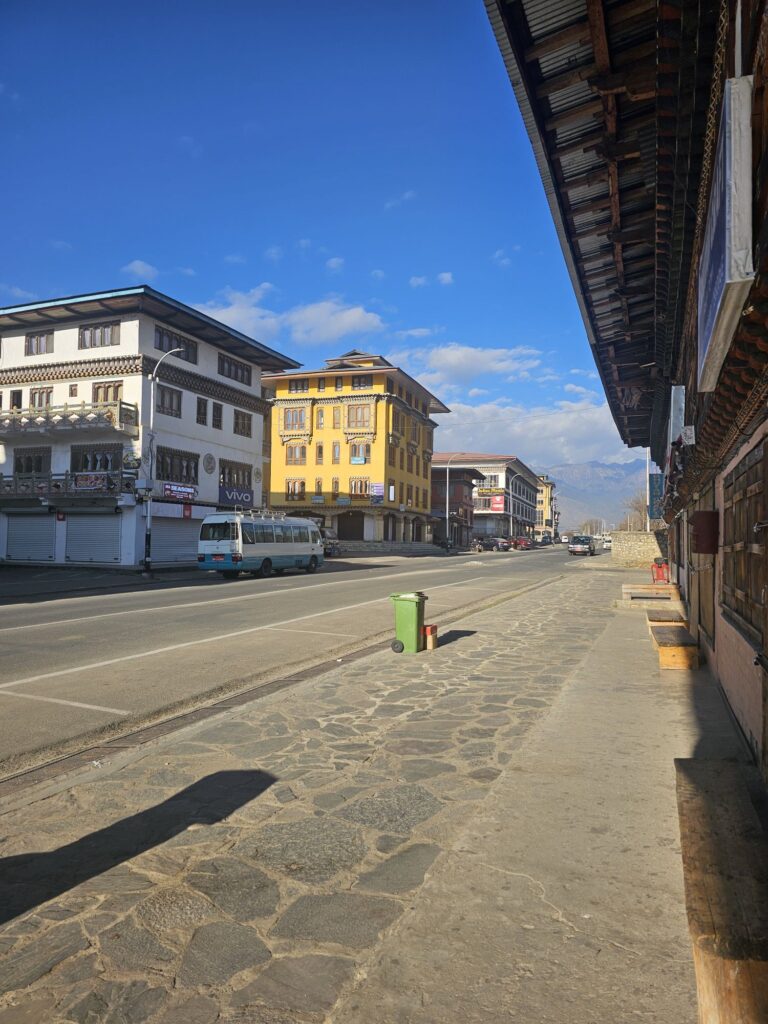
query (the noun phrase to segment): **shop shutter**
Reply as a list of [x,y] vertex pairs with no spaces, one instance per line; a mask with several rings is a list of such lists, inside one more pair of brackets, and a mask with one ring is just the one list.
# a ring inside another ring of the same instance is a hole
[[8,515],[7,558],[11,560],[54,561],[55,529],[55,516],[51,514],[39,514],[35,515]]
[[120,563],[120,541],[122,516],[116,513],[102,514],[79,514],[67,513],[66,528],[66,561],[81,563]]
[[153,519],[152,528],[152,550],[151,555],[153,564],[180,562],[196,562],[201,520],[170,518]]

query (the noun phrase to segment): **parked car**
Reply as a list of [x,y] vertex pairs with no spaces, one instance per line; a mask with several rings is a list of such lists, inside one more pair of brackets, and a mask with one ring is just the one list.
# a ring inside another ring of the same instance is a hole
[[563,544],[568,544],[569,542],[569,536],[566,534],[564,534],[560,536],[560,542]]
[[530,550],[533,546],[533,541],[529,537],[521,536],[514,538],[513,545],[516,550]]
[[581,535],[572,536],[568,545],[569,555],[583,554],[584,555],[595,556],[595,545],[594,540],[591,536]]
[[497,551],[509,551],[512,545],[509,539],[500,537],[491,538],[492,542],[492,550]]
[[540,539],[538,543],[542,546],[551,546],[553,542],[551,535],[547,534],[543,534]]
[[603,540],[603,546],[607,549],[611,549],[612,545],[612,537],[609,535],[604,535]]
[[335,530],[329,528],[321,527],[320,532],[322,538],[325,557],[335,557],[340,555],[340,547],[338,541],[338,536]]

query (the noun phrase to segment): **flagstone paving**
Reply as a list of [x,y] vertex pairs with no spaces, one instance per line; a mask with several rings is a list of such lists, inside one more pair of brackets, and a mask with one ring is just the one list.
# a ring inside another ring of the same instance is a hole
[[364,978],[366,964],[384,935],[414,904],[425,878],[437,870],[463,825],[497,785],[514,785],[503,770],[530,731],[555,702],[567,679],[604,626],[618,583],[602,574],[573,573],[549,586],[465,618],[458,635],[435,652],[414,656],[376,653],[257,703],[244,706],[220,722],[187,730],[105,777],[88,781],[0,816],[0,904],[17,914],[0,928],[0,1024],[108,1024],[248,1022],[315,1022],[331,1019],[337,998]]

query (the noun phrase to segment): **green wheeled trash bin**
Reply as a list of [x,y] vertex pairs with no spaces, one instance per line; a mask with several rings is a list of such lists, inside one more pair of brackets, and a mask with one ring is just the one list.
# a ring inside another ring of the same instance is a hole
[[391,648],[397,653],[417,653],[423,650],[425,645],[424,634],[424,609],[427,596],[421,592],[391,594],[390,599],[393,603],[395,612],[395,627],[396,639],[392,641]]

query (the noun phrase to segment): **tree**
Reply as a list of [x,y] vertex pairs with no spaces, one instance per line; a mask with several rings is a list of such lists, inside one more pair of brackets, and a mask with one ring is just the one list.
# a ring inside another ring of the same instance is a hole
[[624,501],[623,505],[627,513],[627,521],[618,528],[625,530],[644,530],[646,525],[647,513],[647,508],[646,495],[644,491],[639,491]]

